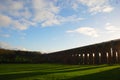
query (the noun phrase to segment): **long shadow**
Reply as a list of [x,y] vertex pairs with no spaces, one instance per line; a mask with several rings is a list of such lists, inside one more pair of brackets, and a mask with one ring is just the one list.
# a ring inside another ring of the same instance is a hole
[[[92,69],[104,67],[107,67],[109,65],[105,65],[103,66],[99,66],[87,68],[78,69],[68,70],[64,70],[64,69],[59,71],[58,69],[58,71],[54,71],[53,69],[53,72],[51,68],[51,71],[45,72],[38,71],[34,72],[33,70],[33,72],[29,72],[29,71],[24,73],[20,73],[8,74],[1,74],[0,76],[0,80],[10,80],[22,78],[26,77],[30,77],[40,75],[44,75],[56,73],[61,73],[70,72],[79,71]],[[72,80],[72,79],[71,78],[71,80]],[[76,79],[75,78],[75,80],[76,80]]]
[[[18,66],[18,70],[13,69],[9,68],[12,69],[8,72],[16,73],[17,72],[22,72],[20,73],[27,71],[25,72],[30,72],[34,71],[32,72],[38,71],[42,71],[43,73],[45,69],[45,71],[50,71],[54,70],[58,71],[59,70],[65,70],[72,69],[72,68],[76,69],[84,67],[87,68],[84,66],[65,66],[65,67],[61,65],[59,66],[52,66],[48,67],[50,66],[46,67],[41,66],[43,67],[35,67],[25,68],[27,67],[23,68],[25,67],[21,68],[22,67],[19,68]],[[93,67],[92,65],[91,67]],[[87,65],[87,67],[88,67],[88,66]],[[17,69],[17,68],[16,67],[16,69]],[[4,72],[3,73],[4,75]]]
[[63,79],[66,80],[120,80],[120,68],[114,68],[114,69],[106,71],[104,71],[97,73],[87,75],[79,76],[67,79]]
[[[63,67],[62,65],[58,65],[58,66],[47,66],[47,67],[45,66],[45,67],[44,66],[40,66],[40,67],[31,67],[31,66],[30,67],[29,66],[26,68],[26,67],[18,67],[16,68],[16,67],[15,68],[14,67],[13,68],[9,68],[10,69],[10,72],[15,73],[15,72],[22,72],[22,71],[44,71],[44,70],[52,70],[53,68],[54,70],[59,70],[59,69],[62,69]],[[66,69],[70,67],[65,67]],[[28,68],[29,67],[29,68]],[[0,70],[1,70],[1,69]]]
[[64,70],[65,69],[55,72],[58,73],[65,73],[70,72],[81,71],[93,69],[106,67],[109,65],[104,65],[102,66],[95,66],[89,67],[89,66],[84,68],[80,68],[67,70],[66,69]]

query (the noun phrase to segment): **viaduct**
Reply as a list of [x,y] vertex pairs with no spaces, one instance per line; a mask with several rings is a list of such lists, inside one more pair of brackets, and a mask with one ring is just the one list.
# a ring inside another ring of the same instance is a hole
[[46,62],[53,63],[71,64],[120,64],[120,39],[116,39],[118,40],[113,40],[106,42],[95,44],[81,47],[67,50],[56,52],[50,53],[45,55],[46,61]]

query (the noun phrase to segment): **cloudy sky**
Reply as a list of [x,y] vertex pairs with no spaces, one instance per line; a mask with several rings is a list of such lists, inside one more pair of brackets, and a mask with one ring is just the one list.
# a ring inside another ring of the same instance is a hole
[[101,42],[120,38],[120,0],[0,0],[0,46],[1,48],[12,49],[16,49],[27,50],[36,51],[51,52],[56,51],[73,48],[82,46]]

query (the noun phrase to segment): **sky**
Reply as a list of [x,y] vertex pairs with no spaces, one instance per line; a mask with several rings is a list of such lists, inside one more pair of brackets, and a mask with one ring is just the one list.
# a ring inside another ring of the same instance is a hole
[[51,52],[69,49],[83,46],[102,42],[111,40],[118,39],[120,38],[120,0],[0,0],[0,48],[20,50],[36,51],[47,52]]

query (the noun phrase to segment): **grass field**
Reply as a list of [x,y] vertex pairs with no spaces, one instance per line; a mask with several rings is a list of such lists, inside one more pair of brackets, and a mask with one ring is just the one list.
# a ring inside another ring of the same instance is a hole
[[68,65],[52,64],[0,64],[0,80],[120,80],[120,65],[111,65],[113,66],[107,65]]

